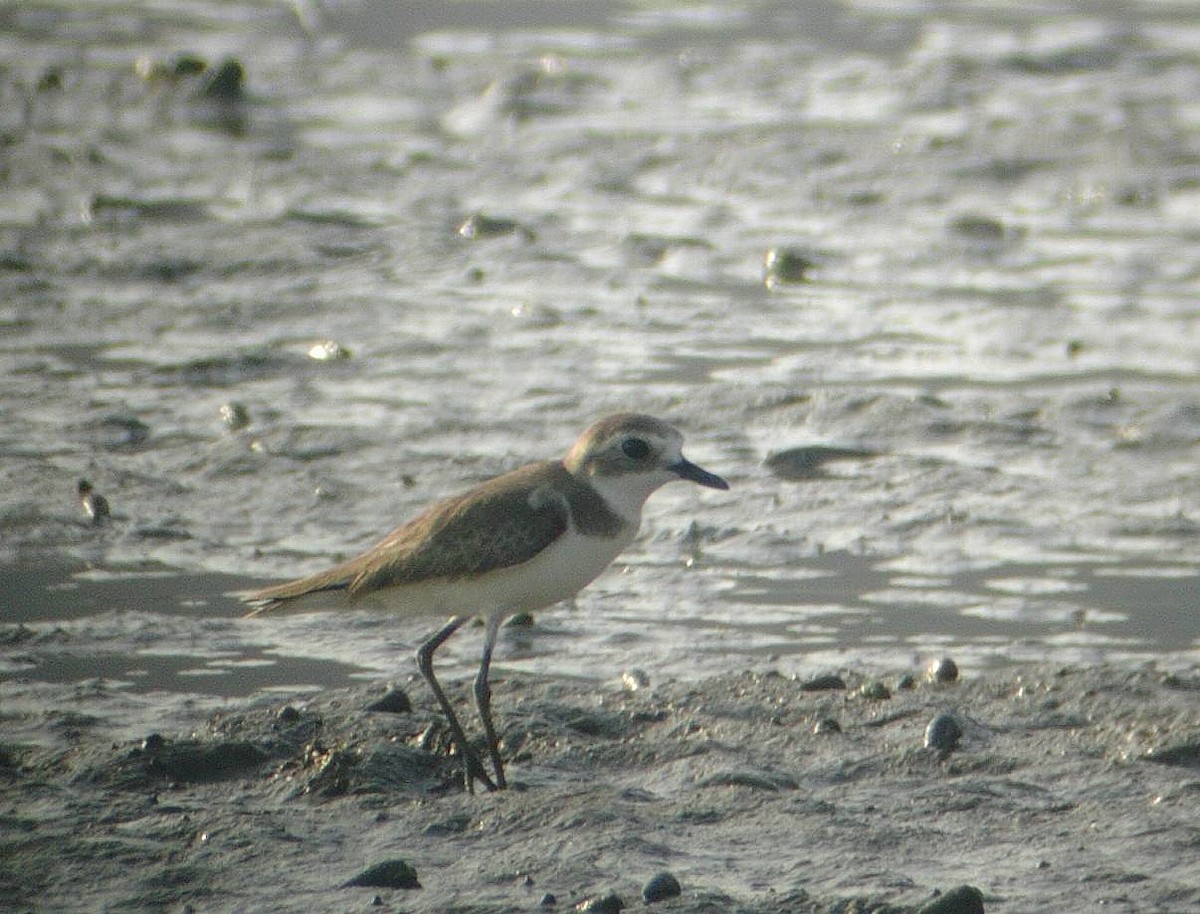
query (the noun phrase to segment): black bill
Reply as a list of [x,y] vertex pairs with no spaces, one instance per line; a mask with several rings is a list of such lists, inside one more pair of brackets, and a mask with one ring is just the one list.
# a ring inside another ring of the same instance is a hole
[[728,483],[722,478],[681,457],[680,461],[670,466],[669,469],[676,473],[680,478],[694,482],[706,487],[717,489],[726,490],[730,488]]

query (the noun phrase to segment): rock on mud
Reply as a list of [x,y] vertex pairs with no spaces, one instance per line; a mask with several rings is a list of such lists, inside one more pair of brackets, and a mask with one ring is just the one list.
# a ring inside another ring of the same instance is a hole
[[642,890],[642,897],[646,904],[650,904],[680,895],[682,890],[679,881],[673,874],[664,871],[657,874],[646,883]]
[[372,866],[345,883],[344,887],[363,887],[404,889],[409,890],[422,888],[417,876],[416,870],[402,859],[391,859]]

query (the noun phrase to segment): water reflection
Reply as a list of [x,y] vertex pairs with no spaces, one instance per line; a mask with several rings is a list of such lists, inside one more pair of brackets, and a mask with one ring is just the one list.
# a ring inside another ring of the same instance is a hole
[[[600,580],[597,594],[585,593],[578,605],[547,610],[530,626],[506,628],[498,655],[501,667],[611,680],[632,667],[643,667],[655,678],[694,678],[724,670],[772,668],[805,675],[852,666],[917,667],[948,653],[966,670],[1036,659],[1068,663],[1154,659],[1167,665],[1193,658],[1200,641],[1200,619],[1194,611],[1200,575],[1181,565],[1088,559],[1043,564],[1015,563],[929,576],[891,568],[878,558],[839,553],[812,557],[786,568],[708,567],[692,597],[666,606],[618,575]],[[182,576],[158,570],[103,574],[62,568],[4,569],[15,598],[0,627],[0,679],[64,683],[104,680],[110,688],[236,696],[269,689],[299,691],[413,674],[412,654],[430,622],[364,613],[292,615],[270,624],[239,620],[242,608],[230,593],[258,582],[219,575]],[[442,661],[451,677],[471,675],[481,639],[469,632],[447,645]]]

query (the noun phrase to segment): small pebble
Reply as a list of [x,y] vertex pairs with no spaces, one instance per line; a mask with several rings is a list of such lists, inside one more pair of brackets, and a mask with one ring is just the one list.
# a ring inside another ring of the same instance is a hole
[[593,896],[575,905],[574,910],[585,914],[616,914],[624,908],[624,903],[616,894],[611,892],[602,896]]
[[181,53],[173,58],[169,65],[170,73],[179,78],[198,75],[204,72],[208,66],[207,61],[197,55],[188,53]]
[[898,691],[906,691],[914,689],[916,686],[916,678],[911,674],[904,674],[897,683],[896,687]]
[[1004,240],[1007,234],[1006,228],[1002,222],[990,216],[963,214],[951,220],[949,227],[952,232],[962,237],[975,242],[995,244]]
[[681,885],[674,875],[665,871],[657,874],[646,883],[642,890],[642,897],[646,904],[651,904],[669,898],[678,897],[681,893]]
[[160,750],[166,745],[166,741],[162,735],[158,733],[151,733],[143,739],[141,747],[144,751],[153,752]]
[[366,706],[366,710],[370,712],[391,713],[399,714],[412,712],[411,702],[406,692],[398,688],[391,688],[384,696]]
[[842,690],[846,690],[846,683],[841,677],[835,674],[826,674],[828,675],[819,676],[807,681],[800,686],[802,691],[821,691]]
[[542,897],[539,903],[541,907],[554,907],[557,903],[557,899],[555,895],[551,893],[545,893]]
[[535,236],[532,230],[511,219],[490,216],[478,212],[469,216],[457,229],[457,235],[467,239],[479,239],[518,234],[527,240],[532,240]]
[[312,346],[308,351],[308,357],[320,361],[333,361],[351,358],[351,351],[338,342],[331,340],[327,340]]
[[868,700],[882,701],[890,699],[892,696],[890,691],[883,683],[876,680],[872,680],[863,684],[857,691],[858,695]]
[[955,662],[949,658],[943,658],[930,665],[928,672],[928,676],[931,681],[939,683],[951,683],[957,681],[959,677],[959,670]]
[[226,58],[214,69],[209,71],[199,91],[201,96],[223,102],[231,102],[240,101],[244,95],[245,69],[241,62],[233,58]]
[[208,70],[208,61],[194,54],[183,53],[167,60],[159,60],[146,55],[138,57],[134,63],[134,70],[138,77],[146,81],[174,81],[199,76]]
[[816,735],[827,735],[836,734],[842,732],[839,722],[833,718],[827,717],[817,720],[813,727],[813,733]]
[[294,706],[288,705],[280,709],[277,715],[277,719],[281,724],[290,725],[297,723],[300,719],[300,713]]
[[533,614],[529,612],[520,612],[509,617],[505,624],[505,628],[529,628],[534,626],[535,622],[535,618]]
[[231,401],[221,405],[220,414],[222,422],[229,431],[236,431],[247,427],[250,423],[250,417],[247,409],[241,402]]
[[936,715],[927,726],[924,736],[924,744],[926,748],[933,749],[944,755],[948,754],[956,749],[963,734],[962,728],[952,714],[944,713]]
[[623,672],[621,676],[622,687],[629,692],[634,692],[650,687],[650,680],[648,674],[642,670],[634,668]]
[[64,85],[64,74],[62,68],[55,66],[50,66],[43,71],[36,83],[36,91],[41,92],[58,91],[62,89]]
[[805,282],[815,263],[811,257],[798,249],[790,248],[770,248],[765,252],[763,262],[763,283],[770,290],[781,284]]

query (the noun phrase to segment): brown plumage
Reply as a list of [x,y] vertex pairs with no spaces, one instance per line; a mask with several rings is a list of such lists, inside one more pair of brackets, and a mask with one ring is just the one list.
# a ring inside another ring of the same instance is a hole
[[575,517],[577,531],[592,536],[616,536],[624,523],[591,488],[579,482],[559,461],[528,465],[488,481],[460,495],[443,499],[395,530],[366,553],[316,574],[247,595],[257,614],[284,606],[291,599],[327,590],[346,590],[350,599],[393,586],[439,581],[451,581],[527,562],[567,531],[570,517]]
[[[478,485],[463,494],[438,501],[363,554],[316,574],[244,595],[254,615],[289,609],[333,609],[369,603],[404,613],[447,612],[455,615],[418,650],[418,664],[449,722],[455,743],[463,754],[467,787],[477,780],[492,788],[506,784],[490,708],[489,667],[500,621],[511,612],[537,610],[574,595],[599,575],[636,535],[645,499],[664,483],[680,478],[713,488],[729,488],[723,480],[687,461],[681,454],[682,434],[659,419],[641,414],[623,413],[603,418],[588,428],[562,460],[531,464]],[[487,632],[475,693],[496,777],[494,783],[484,769],[433,674],[432,653],[474,613],[486,616]]]

